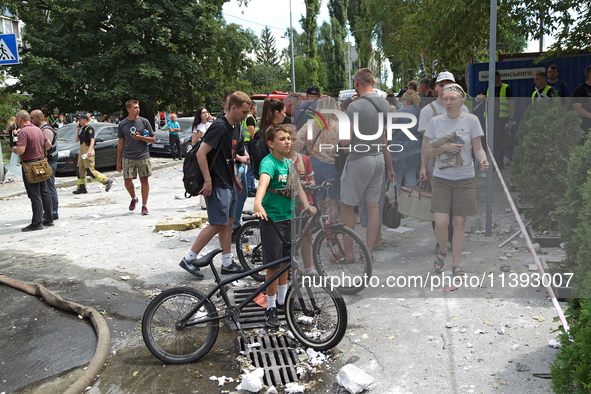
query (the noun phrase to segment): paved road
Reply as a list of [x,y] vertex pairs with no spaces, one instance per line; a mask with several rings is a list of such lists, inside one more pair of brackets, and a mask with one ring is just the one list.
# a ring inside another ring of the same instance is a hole
[[[219,387],[206,379],[211,375],[239,377],[232,348],[233,335],[225,329],[215,345],[215,352],[200,362],[184,366],[163,366],[146,350],[136,329],[150,294],[172,286],[191,285],[203,290],[212,287],[212,274],[206,270],[206,281],[196,282],[177,266],[200,230],[193,230],[166,237],[153,231],[156,221],[200,212],[197,199],[180,199],[183,194],[181,164],[156,170],[152,178],[148,217],[128,210],[129,198],[119,177],[109,194],[97,183],[89,183],[89,195],[72,195],[73,185],[60,189],[60,217],[55,227],[32,233],[19,232],[30,221],[30,205],[26,196],[8,198],[0,202],[0,272],[22,280],[40,283],[67,298],[106,311],[115,353],[89,392],[217,392],[235,389],[234,385]],[[551,332],[558,324],[551,321],[556,314],[542,290],[512,291],[487,286],[474,289],[463,289],[447,294],[440,290],[375,288],[345,298],[349,313],[349,324],[346,336],[332,354],[337,359],[322,366],[322,375],[312,375],[312,380],[323,377],[311,392],[330,391],[339,367],[352,362],[376,378],[370,390],[376,393],[448,393],[551,392],[548,381],[532,377],[532,373],[547,371],[556,351],[548,346],[548,340],[556,338]],[[0,393],[26,387],[34,392],[58,392],[78,375],[81,366],[91,357],[95,342],[88,324],[53,311],[43,312],[43,304],[35,301],[35,308],[17,293],[3,289],[3,303],[24,302],[20,308],[1,308],[0,333],[21,332],[32,327],[13,329],[9,323],[25,326],[32,315],[57,327],[29,335],[0,336],[0,348],[31,349],[51,361],[30,366],[31,376],[19,375],[16,367],[35,360],[2,351]],[[423,277],[432,269],[434,240],[430,224],[405,218],[402,225],[413,230],[403,235],[383,229],[387,250],[375,253],[374,274],[383,279],[390,275],[415,275]],[[471,274],[500,273],[499,265],[510,264],[515,273],[527,272],[528,253],[522,249],[511,250],[509,261],[500,261],[501,250],[496,247],[505,237],[495,234],[514,222],[495,179],[494,236],[468,235],[462,265]],[[56,345],[49,335],[79,325],[84,328],[76,329],[76,350],[86,344],[84,351],[68,362],[58,363],[69,346]],[[480,208],[478,215],[484,223],[485,179],[478,179]],[[38,350],[32,348],[31,337],[42,338]],[[529,365],[530,371],[517,372],[517,362]],[[49,364],[57,366],[47,372],[40,366]],[[505,327],[506,335],[496,334],[500,325]],[[206,249],[217,247],[217,237]]]

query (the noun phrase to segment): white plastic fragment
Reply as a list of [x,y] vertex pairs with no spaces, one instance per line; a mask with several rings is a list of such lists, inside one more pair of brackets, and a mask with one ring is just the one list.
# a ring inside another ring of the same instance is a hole
[[242,280],[237,280],[232,282],[232,285],[236,287],[247,287],[249,284],[246,282]]
[[375,379],[354,365],[352,364],[346,364],[339,372],[337,378],[337,383],[341,386],[347,390],[352,394],[356,394],[360,393],[373,383]]
[[548,345],[554,348],[560,348],[561,346],[561,344],[555,340],[553,339],[548,342]]
[[278,394],[278,393],[277,389],[273,386],[270,386],[266,392],[265,394]]
[[306,324],[307,325],[311,325],[313,322],[314,318],[310,316],[306,316],[302,315],[298,317],[298,323]]
[[288,393],[304,393],[305,389],[305,386],[297,384],[298,383],[287,383],[285,387],[285,392]]
[[236,390],[240,390],[249,391],[255,393],[259,392],[262,389],[263,383],[264,370],[262,368],[258,368],[253,371],[249,373],[242,375],[242,380],[240,384],[236,388]]
[[173,230],[168,230],[164,231],[159,231],[158,234],[160,234],[165,237],[172,237],[179,231]]
[[500,326],[497,331],[498,334],[501,335],[505,335],[505,330],[503,326]]
[[321,364],[325,361],[326,361],[327,357],[324,353],[317,352],[311,348],[307,348],[306,352],[309,358],[309,364],[313,365],[313,366]]

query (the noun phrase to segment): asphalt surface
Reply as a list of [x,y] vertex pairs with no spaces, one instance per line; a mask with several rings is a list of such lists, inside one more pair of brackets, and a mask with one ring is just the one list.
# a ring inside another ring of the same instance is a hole
[[[60,218],[54,227],[31,233],[20,232],[30,221],[30,201],[19,190],[19,181],[0,187],[0,206],[0,273],[20,280],[40,283],[65,298],[92,307],[104,313],[111,330],[113,353],[101,374],[89,389],[88,393],[219,393],[223,390],[234,391],[236,383],[221,387],[208,379],[211,375],[239,378],[234,345],[235,334],[223,327],[212,352],[199,362],[181,366],[164,365],[151,355],[143,343],[138,325],[151,295],[169,287],[189,285],[205,291],[213,285],[212,274],[205,268],[206,280],[197,283],[178,266],[200,229],[176,233],[169,237],[154,232],[155,221],[201,212],[197,199],[183,199],[181,163],[159,158],[161,166],[150,179],[149,216],[128,211],[129,197],[119,177],[108,194],[99,184],[90,182],[88,195],[73,196],[73,178],[59,178]],[[374,377],[370,393],[551,393],[549,381],[535,377],[532,373],[547,373],[557,351],[547,345],[559,324],[552,321],[557,314],[543,289],[501,288],[497,281],[497,286],[463,287],[450,293],[438,289],[375,287],[345,298],[349,315],[349,325],[344,339],[331,353],[331,359],[305,378],[313,387],[306,392],[337,393],[336,376],[341,365],[352,363]],[[74,316],[54,310],[42,301],[2,286],[0,320],[0,392],[62,392],[79,375],[94,353],[96,338],[90,324]],[[531,259],[521,238],[517,248],[508,246],[500,250],[497,245],[509,236],[498,232],[516,223],[496,177],[494,185],[493,236],[468,234],[461,264],[470,275],[478,276],[501,273],[500,265],[509,265],[514,274],[528,273],[527,265]],[[375,252],[374,274],[382,279],[390,275],[416,275],[425,278],[433,266],[435,240],[430,223],[404,218],[401,226],[411,228],[410,232],[398,233],[382,228],[386,244],[385,251]],[[478,216],[484,224],[485,179],[477,179],[479,208]],[[548,249],[546,257],[560,256],[561,250]],[[216,237],[207,247],[208,252],[219,245]],[[449,258],[445,274],[451,275]],[[247,207],[252,207],[253,198],[248,198]],[[505,335],[496,332],[502,325]],[[505,262],[499,256],[509,256]]]

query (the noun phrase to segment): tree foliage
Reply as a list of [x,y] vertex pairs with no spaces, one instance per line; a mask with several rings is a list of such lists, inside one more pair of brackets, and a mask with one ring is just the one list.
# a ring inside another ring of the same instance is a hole
[[119,111],[130,97],[139,100],[144,114],[164,108],[193,109],[202,104],[210,105],[219,102],[222,92],[236,84],[239,73],[246,69],[248,62],[245,54],[252,51],[256,38],[251,31],[245,31],[236,25],[226,25],[221,15],[222,0],[164,2],[155,0],[49,0],[30,2],[7,0],[7,4],[10,11],[25,23],[23,38],[29,45],[22,49],[22,63],[11,68],[11,74],[20,79],[15,89],[31,93],[35,106],[71,112],[79,110],[95,110],[105,113]]
[[317,55],[317,49],[316,34],[318,26],[317,25],[317,17],[320,11],[321,0],[305,0],[306,14],[301,17],[300,21],[303,31],[303,48],[305,59],[305,64],[307,71],[314,80],[317,80],[318,62],[316,57]]
[[567,188],[567,170],[571,151],[581,138],[580,120],[576,112],[572,111],[567,112],[558,100],[542,100],[529,107],[525,112],[517,134],[519,144],[515,149],[512,171],[519,191],[533,207],[525,212],[526,217],[533,220],[533,225],[541,229],[555,229],[557,225],[553,218],[553,213],[556,212],[558,203]]
[[[553,36],[556,42],[550,46],[546,57],[555,57],[565,54],[591,50],[591,7],[589,1],[561,0],[505,0],[507,9],[510,13],[518,29],[517,33],[528,39],[538,39],[541,33]],[[544,23],[539,23],[541,18]]]
[[279,68],[279,55],[278,51],[276,47],[276,43],[275,38],[267,25],[262,32],[257,46],[256,57],[257,63],[272,67]]

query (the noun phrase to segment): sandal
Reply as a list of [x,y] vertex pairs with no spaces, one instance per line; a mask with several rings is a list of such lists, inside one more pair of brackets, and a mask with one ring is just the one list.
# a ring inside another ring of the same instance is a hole
[[[444,270],[445,265],[444,261],[447,255],[447,252],[445,253],[438,251],[437,255],[436,260],[434,263],[434,273],[440,273]],[[439,264],[440,268],[435,267]]]
[[465,276],[467,275],[465,271],[459,265],[457,266],[453,266],[452,268],[452,272],[454,277],[461,276]]
[[385,245],[383,239],[381,240],[373,246],[372,250],[375,251],[383,251],[385,249]]

